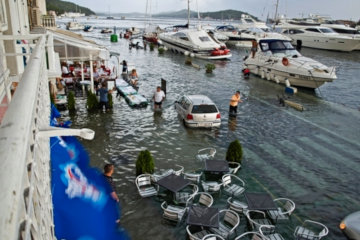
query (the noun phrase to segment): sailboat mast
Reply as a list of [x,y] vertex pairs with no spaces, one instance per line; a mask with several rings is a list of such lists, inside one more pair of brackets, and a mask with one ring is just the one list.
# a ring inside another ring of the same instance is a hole
[[188,29],[190,26],[190,0],[188,0],[188,24],[187,22],[188,25]]
[[278,8],[279,0],[277,0],[275,12],[274,21],[275,23],[274,26],[276,23],[278,12]]

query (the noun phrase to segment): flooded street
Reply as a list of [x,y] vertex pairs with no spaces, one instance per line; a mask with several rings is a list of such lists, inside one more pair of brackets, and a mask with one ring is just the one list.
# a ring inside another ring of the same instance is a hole
[[[115,163],[114,177],[122,208],[122,225],[128,232],[132,239],[186,239],[185,223],[175,226],[166,223],[162,218],[161,201],[155,198],[142,199],[137,192],[135,184],[135,161],[140,151],[146,149],[150,150],[155,160],[156,169],[174,168],[176,164],[184,166],[186,172],[203,168],[203,162],[196,161],[195,156],[199,148],[214,147],[218,150],[215,159],[225,159],[226,148],[232,140],[239,139],[244,149],[244,157],[241,170],[237,173],[246,183],[246,190],[252,192],[270,191],[275,197],[291,198],[297,205],[291,223],[282,225],[279,230],[285,238],[290,239],[297,224],[306,219],[318,221],[329,227],[330,232],[327,239],[346,239],[339,230],[338,225],[345,216],[360,209],[360,156],[360,67],[360,51],[347,53],[316,50],[303,48],[301,53],[329,66],[337,66],[337,80],[326,84],[315,91],[301,90],[290,99],[305,106],[305,111],[300,112],[288,107],[281,107],[276,96],[284,94],[284,87],[252,75],[249,80],[242,79],[242,58],[247,54],[246,50],[232,48],[232,59],[225,61],[214,61],[216,68],[213,74],[206,74],[204,66],[208,61],[193,58],[193,63],[200,65],[200,70],[184,64],[186,56],[169,52],[159,56],[158,51],[128,49],[129,40],[119,39],[119,43],[110,43],[110,35],[99,34],[102,27],[144,27],[143,21],[99,20],[92,19],[87,22],[95,27],[94,32],[83,35],[121,54],[120,59],[135,65],[139,76],[140,87],[139,92],[150,100],[162,77],[167,81],[167,93],[162,112],[154,112],[150,106],[145,109],[131,109],[123,98],[114,98],[114,109],[110,112],[88,113],[85,107],[85,99],[77,97],[77,113],[69,117],[67,110],[61,113],[72,120],[74,128],[90,128],[96,132],[94,141],[82,141],[90,155],[92,165],[102,169],[105,163]],[[211,130],[185,128],[179,119],[174,108],[174,101],[184,94],[203,94],[211,98],[217,105],[221,113],[222,124],[220,128]],[[239,89],[244,100],[239,106],[237,119],[228,119],[229,98]],[[227,197],[223,195],[215,199],[215,206],[224,207]],[[240,225],[244,227],[246,221],[242,217]],[[160,24],[164,21],[154,20]]]

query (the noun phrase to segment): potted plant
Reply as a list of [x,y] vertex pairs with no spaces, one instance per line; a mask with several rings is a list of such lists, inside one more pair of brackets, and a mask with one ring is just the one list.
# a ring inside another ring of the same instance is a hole
[[113,97],[111,93],[108,93],[108,100],[109,108],[112,109],[113,107]]
[[69,91],[68,95],[67,96],[67,107],[69,111],[71,111],[75,110],[75,96],[73,91]]
[[162,47],[159,47],[158,50],[159,54],[163,54],[165,51],[166,50]]
[[154,43],[150,43],[150,51],[153,51],[155,46]]
[[215,68],[216,68],[214,64],[210,63],[209,63],[205,65],[206,71],[206,73],[212,73]]
[[230,162],[236,162],[241,163],[243,155],[243,152],[241,144],[238,139],[234,141],[229,144],[229,146],[226,155],[226,160]]
[[145,173],[152,174],[154,171],[154,160],[150,152],[151,151],[145,150],[140,152],[136,161],[136,175],[144,174]]
[[88,91],[87,96],[86,106],[88,110],[93,110],[98,108],[98,104],[99,104],[97,99],[96,94],[92,93],[93,92],[89,92]]

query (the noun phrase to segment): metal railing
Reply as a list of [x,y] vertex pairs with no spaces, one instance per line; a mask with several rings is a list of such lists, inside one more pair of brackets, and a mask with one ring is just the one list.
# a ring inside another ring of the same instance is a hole
[[0,239],[44,239],[48,240],[56,239],[54,233],[52,201],[50,182],[50,153],[49,138],[38,134],[42,128],[49,126],[50,114],[50,102],[46,60],[46,35],[36,36],[36,44],[10,104],[0,126],[0,170]]

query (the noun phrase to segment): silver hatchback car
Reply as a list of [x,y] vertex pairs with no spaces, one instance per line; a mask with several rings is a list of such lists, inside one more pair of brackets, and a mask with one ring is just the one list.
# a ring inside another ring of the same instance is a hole
[[221,123],[221,116],[219,111],[217,107],[211,99],[206,96],[202,95],[183,95],[179,100],[175,102],[175,106],[176,110],[183,121],[184,125],[190,127],[199,127],[203,128],[220,127]]

